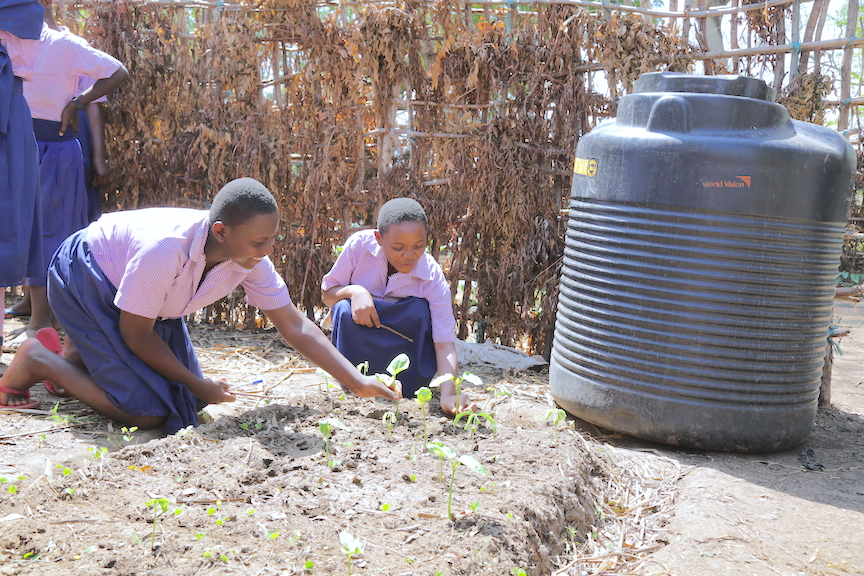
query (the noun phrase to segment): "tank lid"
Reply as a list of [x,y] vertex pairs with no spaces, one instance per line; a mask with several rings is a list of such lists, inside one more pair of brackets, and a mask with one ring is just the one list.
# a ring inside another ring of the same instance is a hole
[[669,72],[654,72],[643,74],[634,82],[633,93],[660,92],[683,92],[716,94],[752,98],[762,100],[773,101],[775,96],[775,89],[771,88],[761,79],[738,75],[721,75],[701,76]]

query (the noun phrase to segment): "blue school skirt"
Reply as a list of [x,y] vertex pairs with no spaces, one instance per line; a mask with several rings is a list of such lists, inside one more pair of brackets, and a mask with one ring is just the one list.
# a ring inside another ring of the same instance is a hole
[[[163,429],[169,434],[189,425],[197,425],[197,413],[207,404],[197,399],[184,385],[167,380],[150,368],[128,348],[121,336],[119,326],[120,311],[114,304],[116,289],[106,278],[90,252],[86,239],[86,229],[75,233],[61,244],[50,263],[48,271],[48,297],[54,314],[76,347],[93,380],[104,390],[112,403],[129,414],[168,417]],[[184,321],[180,319],[156,320],[153,330],[161,337],[184,366],[200,378],[202,373]]]
[[[70,127],[62,137],[58,133],[61,123],[45,120],[33,119],[33,127],[39,151],[39,166],[42,219],[42,255],[45,263],[50,262],[52,254],[68,236],[87,225],[87,192],[84,183],[84,166],[81,148]],[[27,281],[29,285],[44,286],[47,281],[47,270],[43,269],[39,274],[28,276]]]
[[42,223],[39,196],[38,152],[33,133],[30,111],[22,92],[22,80],[12,75],[11,62],[0,43],[0,212],[3,216],[3,222],[0,226],[0,287],[19,285],[26,276],[42,273],[47,264],[42,255]]
[[84,170],[84,180],[87,196],[87,218],[88,222],[92,222],[98,219],[102,215],[101,202],[101,193],[100,188],[93,185],[92,158],[92,131],[87,114],[85,110],[78,110],[78,120],[79,130],[76,136],[82,151]]
[[436,353],[432,337],[431,318],[428,301],[418,297],[410,297],[394,303],[375,300],[375,306],[381,323],[386,325],[413,339],[412,343],[382,328],[371,328],[357,324],[352,320],[350,299],[341,300],[335,304],[331,311],[332,327],[331,342],[354,365],[369,361],[369,375],[377,373],[387,374],[386,369],[393,358],[401,353],[407,354],[410,360],[410,367],[397,376],[402,385],[403,398],[413,398],[417,389],[428,384],[434,378],[437,371]]

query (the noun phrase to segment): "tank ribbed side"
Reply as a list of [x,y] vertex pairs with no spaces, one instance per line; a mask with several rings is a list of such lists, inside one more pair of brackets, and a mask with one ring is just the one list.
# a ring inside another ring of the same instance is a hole
[[[575,199],[571,201],[553,352],[552,393],[571,405],[579,405],[580,417],[649,438],[651,425],[616,423],[601,395],[614,395],[616,407],[628,419],[656,401],[679,404],[682,410],[705,409],[721,419],[725,413],[732,419],[748,412],[815,410],[832,310],[833,290],[845,223],[825,223],[678,210],[674,208]],[[657,440],[668,441],[665,429]]]

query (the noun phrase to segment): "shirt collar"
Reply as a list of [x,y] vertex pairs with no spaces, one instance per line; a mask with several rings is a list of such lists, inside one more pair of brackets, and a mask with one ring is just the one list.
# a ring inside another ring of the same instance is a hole
[[[419,279],[427,281],[432,279],[432,271],[428,261],[429,254],[425,251],[423,255],[417,262],[411,272],[406,274]],[[369,252],[377,259],[383,261],[386,275],[387,263],[383,248],[378,244],[377,240],[373,236],[368,246]]]

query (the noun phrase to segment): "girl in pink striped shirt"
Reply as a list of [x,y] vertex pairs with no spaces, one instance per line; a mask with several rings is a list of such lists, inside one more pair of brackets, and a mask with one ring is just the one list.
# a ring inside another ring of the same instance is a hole
[[[391,360],[400,353],[408,354],[411,363],[409,369],[399,375],[406,396],[413,396],[419,387],[428,385],[435,374],[458,374],[458,360],[455,347],[455,322],[449,285],[440,266],[426,251],[428,240],[428,221],[422,206],[411,198],[398,198],[386,202],[378,212],[378,229],[360,231],[350,237],[329,273],[322,279],[322,299],[332,310],[333,332],[331,338],[338,350],[354,363],[369,362],[369,373],[383,373]],[[460,407],[456,406],[455,388],[451,379],[441,385],[440,405],[443,411],[450,414],[476,408],[464,394],[460,395]],[[396,330],[400,335],[381,329],[382,325]]]
[[210,211],[170,208],[153,208],[108,214],[63,241],[49,265],[48,297],[68,337],[65,358],[48,351],[36,338],[24,341],[0,382],[0,404],[11,407],[28,405],[30,388],[36,381],[50,380],[98,412],[125,425],[147,429],[161,427],[168,433],[197,423],[197,413],[207,404],[235,400],[226,382],[203,377],[182,317],[216,301],[243,284],[249,304],[261,308],[288,343],[359,396],[401,398],[400,389],[391,390],[372,376],[361,375],[314,324],[292,304],[286,286],[269,259],[280,224],[277,203],[263,185],[248,177],[229,182],[215,197]]

